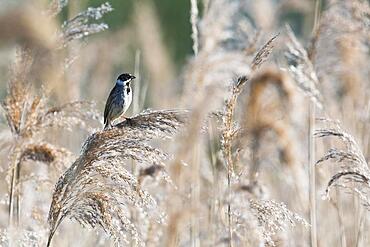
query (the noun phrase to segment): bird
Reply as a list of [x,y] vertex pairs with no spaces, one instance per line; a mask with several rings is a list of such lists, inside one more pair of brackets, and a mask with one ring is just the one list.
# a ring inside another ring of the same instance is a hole
[[114,88],[112,89],[106,102],[104,113],[104,129],[112,128],[112,122],[126,112],[130,105],[132,101],[132,93],[131,84],[132,80],[136,78],[136,77],[132,75],[127,73],[122,73],[124,74],[119,75],[116,81]]

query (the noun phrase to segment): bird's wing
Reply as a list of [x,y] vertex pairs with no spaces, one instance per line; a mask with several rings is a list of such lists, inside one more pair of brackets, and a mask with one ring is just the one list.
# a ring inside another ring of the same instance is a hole
[[104,115],[104,124],[106,124],[110,109],[112,108],[112,103],[113,105],[114,100],[113,100],[115,96],[115,86],[111,91],[108,98],[105,106]]

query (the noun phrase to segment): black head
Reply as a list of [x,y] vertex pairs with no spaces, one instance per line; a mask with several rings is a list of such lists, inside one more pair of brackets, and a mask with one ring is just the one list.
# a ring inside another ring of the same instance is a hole
[[136,78],[136,77],[130,74],[126,73],[122,74],[117,78],[117,81],[127,82],[131,81],[131,80]]

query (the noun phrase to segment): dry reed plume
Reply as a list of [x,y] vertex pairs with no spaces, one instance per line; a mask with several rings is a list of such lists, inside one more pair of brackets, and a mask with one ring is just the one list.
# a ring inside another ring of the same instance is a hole
[[[42,45],[33,43],[34,37],[29,37],[21,40],[17,50],[16,61],[11,69],[11,76],[9,81],[7,94],[2,103],[3,112],[12,135],[12,141],[8,143],[10,151],[6,170],[9,184],[8,209],[9,223],[10,227],[19,227],[21,222],[21,215],[23,184],[28,180],[32,180],[37,183],[43,180],[34,174],[25,175],[23,166],[31,161],[45,163],[48,167],[51,180],[53,172],[60,173],[73,156],[71,152],[50,142],[48,136],[54,129],[67,129],[71,130],[77,126],[90,131],[94,128],[94,122],[98,117],[94,103],[83,101],[75,101],[51,108],[48,103],[49,93],[46,89],[37,90],[32,84],[39,79],[40,65],[40,55],[47,53],[59,53],[58,45],[62,42],[57,40],[56,34],[57,30],[55,23],[51,18],[59,13],[64,5],[59,1],[53,1],[50,8],[40,17],[36,17],[27,21],[22,20],[33,17],[28,13],[23,13],[18,25],[26,25],[24,34],[33,33],[40,39],[48,35],[48,40],[38,40]],[[63,32],[58,37],[70,41],[103,30],[97,26],[88,22],[88,18],[98,19],[111,8],[106,4],[99,8],[89,10],[80,14],[75,18],[67,22],[62,28]],[[37,26],[38,32],[48,32],[44,34],[38,34],[33,26],[38,20],[37,18],[46,18],[42,21],[49,29]],[[51,56],[44,56],[49,63],[54,63]],[[16,18],[17,13],[9,12],[10,17]],[[53,39],[54,44],[50,47],[49,39]],[[76,34],[83,31],[83,35]],[[17,32],[11,35],[18,36]]]
[[325,124],[330,126],[316,130],[315,135],[318,138],[324,138],[332,137],[340,139],[343,143],[345,148],[344,149],[332,147],[316,162],[316,165],[320,165],[326,161],[330,161],[339,165],[338,169],[330,179],[325,190],[327,198],[331,198],[329,194],[332,187],[336,186],[357,194],[365,207],[369,208],[370,202],[368,198],[369,190],[369,181],[370,171],[366,160],[358,144],[352,136],[341,128],[338,122],[328,119],[323,119]]
[[155,207],[156,202],[148,193],[141,189],[136,177],[124,168],[123,163],[131,159],[135,160],[142,167],[160,164],[168,157],[163,151],[150,146],[147,142],[155,138],[165,139],[172,136],[184,123],[185,111],[146,111],[131,118],[130,124],[126,121],[117,124],[114,128],[97,132],[91,135],[83,146],[81,154],[59,180],[55,188],[49,214],[50,231],[48,245],[50,245],[53,235],[64,218],[69,217],[76,220],[82,224],[93,227],[99,225],[119,243],[127,241],[124,232],[137,244],[142,245],[142,239],[133,222],[130,221],[128,207],[137,207],[145,213],[150,208]]
[[27,82],[30,76],[30,68],[33,61],[31,56],[28,50],[23,49],[19,51],[18,60],[14,66],[12,79],[9,83],[7,96],[2,104],[8,125],[13,135],[13,141],[9,158],[8,173],[10,177],[9,210],[10,223],[12,221],[14,206],[14,197],[16,192],[17,202],[16,210],[17,212],[17,221],[19,221],[19,200],[20,193],[19,182],[21,171],[22,163],[27,160],[31,160],[43,162],[52,165],[57,168],[61,168],[60,164],[64,163],[70,155],[65,155],[67,151],[56,147],[47,143],[42,144],[46,130],[56,126],[70,128],[77,125],[85,125],[85,121],[97,118],[96,112],[93,110],[93,106],[88,102],[74,102],[58,107],[48,107],[46,103],[46,95],[38,96],[33,95],[31,86]]

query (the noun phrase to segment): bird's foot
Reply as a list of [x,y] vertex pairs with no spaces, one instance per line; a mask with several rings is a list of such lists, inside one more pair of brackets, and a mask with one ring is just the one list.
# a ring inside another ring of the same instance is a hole
[[132,118],[130,118],[126,117],[125,120],[126,121],[128,125],[132,127],[133,125],[133,123]]
[[104,130],[108,130],[112,128],[112,125],[111,124],[107,124],[104,126]]

